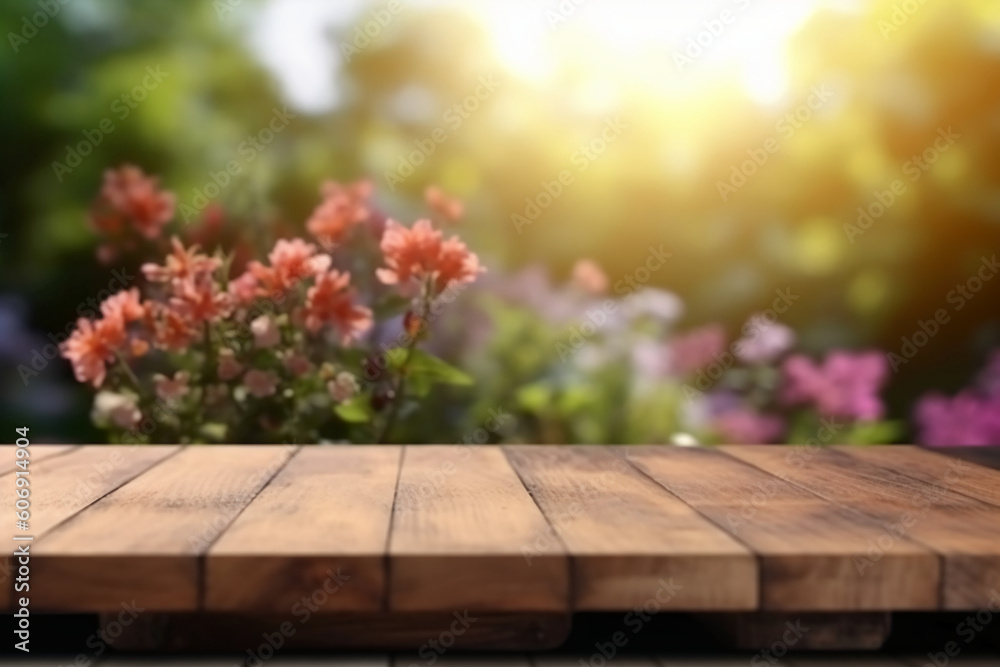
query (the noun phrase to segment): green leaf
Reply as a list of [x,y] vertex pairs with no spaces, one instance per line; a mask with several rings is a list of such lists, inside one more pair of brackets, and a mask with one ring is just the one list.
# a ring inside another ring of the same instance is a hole
[[847,434],[846,439],[848,444],[864,445],[885,444],[893,443],[903,436],[905,429],[904,423],[897,421],[881,421],[879,422],[868,422],[855,424]]
[[[464,372],[454,367],[442,360],[419,350],[414,350],[410,356],[406,372],[410,386],[416,386],[423,382],[429,382],[433,384],[444,384],[460,386],[469,386],[473,384],[473,378]],[[397,348],[387,352],[389,367],[399,373],[406,362],[407,353],[405,349]]]
[[215,442],[221,442],[225,441],[228,430],[226,424],[222,423],[204,423],[199,429],[199,434],[201,435],[207,440]]
[[369,396],[366,394],[360,394],[346,402],[339,404],[334,407],[334,413],[344,421],[348,423],[366,423],[372,420],[373,414]]
[[517,403],[524,409],[535,414],[543,413],[550,406],[553,399],[553,390],[549,385],[542,383],[535,383],[523,387],[518,390],[516,396]]

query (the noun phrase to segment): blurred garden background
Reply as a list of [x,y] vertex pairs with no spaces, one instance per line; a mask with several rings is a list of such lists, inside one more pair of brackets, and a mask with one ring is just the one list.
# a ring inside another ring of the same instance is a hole
[[138,259],[106,249],[86,218],[107,168],[137,164],[177,197],[170,234],[232,249],[284,234],[302,235],[324,181],[372,181],[374,216],[410,223],[426,215],[428,186],[463,204],[463,214],[437,218],[473,250],[488,270],[432,323],[428,348],[473,378],[472,385],[438,387],[413,411],[401,415],[396,442],[607,442],[834,441],[1000,445],[1000,279],[996,278],[1000,231],[1000,6],[995,0],[726,0],[709,2],[358,0],[10,0],[1,6],[0,165],[0,423],[5,434],[29,425],[35,439],[98,443],[106,437],[91,424],[93,392],[74,381],[70,363],[43,351],[81,315],[80,307],[123,276],[139,285]]

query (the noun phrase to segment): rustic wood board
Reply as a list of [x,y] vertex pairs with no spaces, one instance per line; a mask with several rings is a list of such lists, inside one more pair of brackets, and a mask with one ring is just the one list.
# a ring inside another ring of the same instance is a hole
[[[107,494],[159,463],[179,450],[177,446],[145,446],[141,447],[90,447],[63,449],[57,453],[40,459],[33,454],[28,469],[30,512],[29,530],[22,534],[32,536],[34,545],[56,526]],[[13,600],[24,593],[15,594],[11,559],[5,556],[0,575],[0,608],[8,608]],[[13,521],[15,497],[16,471],[0,477],[0,486],[4,491],[0,496],[0,510]],[[33,607],[35,603],[34,590],[38,583],[36,579],[30,592]],[[31,546],[32,554],[37,553],[36,547]]]
[[859,569],[856,558],[865,556],[870,540],[877,540],[883,529],[877,522],[821,498],[801,488],[710,448],[627,447],[625,458],[750,547],[761,561],[761,609],[776,611],[858,611],[935,609],[939,604],[939,562],[933,551],[907,540],[900,540],[895,549],[869,568]]
[[303,600],[318,611],[375,610],[385,608],[385,556],[402,448],[383,446],[309,447],[300,452],[274,479],[226,531],[206,556],[205,575],[206,609],[224,611],[287,612]]
[[[865,562],[877,565],[899,553],[909,538],[937,552],[943,560],[942,574],[943,608],[950,610],[976,610],[990,603],[991,591],[1000,589],[1000,512],[996,507],[948,489],[927,484],[907,475],[893,467],[876,465],[866,461],[853,449],[802,449],[792,455],[781,448],[768,446],[727,446],[721,448],[728,454],[752,464],[763,470],[791,481],[831,501],[878,520],[884,526]],[[966,463],[954,460],[955,470]]]
[[845,447],[839,446],[833,449],[845,451],[859,460],[878,466],[883,469],[888,468],[927,484],[946,489],[1000,507],[1000,470],[995,470],[972,462],[956,460],[943,454],[912,446]]
[[539,538],[540,544],[563,542],[573,565],[574,598],[573,607],[578,610],[632,610],[637,606],[666,611],[695,610],[748,610],[757,608],[759,572],[752,552],[605,447],[538,447],[523,446],[505,448],[509,459],[553,529]]
[[465,609],[499,611],[564,611],[569,609],[568,562],[561,544],[548,543],[528,560],[522,550],[550,530],[548,524],[498,447],[407,446],[404,451],[389,543],[390,564],[389,609],[396,611],[459,611]]
[[130,603],[145,609],[173,611],[198,609],[200,599],[200,569],[198,559],[293,454],[295,447],[277,446],[217,446],[188,448],[72,517],[35,544],[32,608],[71,611],[115,611]]

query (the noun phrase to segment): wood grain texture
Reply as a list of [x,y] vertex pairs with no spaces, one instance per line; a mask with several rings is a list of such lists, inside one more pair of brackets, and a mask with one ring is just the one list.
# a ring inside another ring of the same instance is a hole
[[113,611],[130,602],[148,610],[192,610],[199,607],[199,558],[294,453],[294,446],[217,446],[188,448],[72,517],[35,544],[33,602],[36,609],[57,610]]
[[[727,453],[792,482],[844,507],[876,519],[884,527],[866,560],[877,565],[898,554],[909,538],[935,551],[943,560],[942,574],[943,608],[950,610],[973,610],[985,607],[1000,587],[1000,514],[995,507],[949,489],[926,484],[890,466],[879,466],[866,461],[854,449],[799,449],[797,455],[789,455],[785,448],[765,446],[734,446],[721,448]],[[949,470],[959,485],[967,463],[957,460],[948,460]]]
[[749,610],[758,607],[758,569],[754,554],[679,499],[672,495],[605,447],[518,447],[506,447],[508,458],[554,530],[538,537],[537,545],[560,541],[565,545],[573,566],[574,610],[626,610],[648,606],[671,611],[708,609],[717,610]]
[[500,611],[563,611],[568,609],[568,563],[561,543],[543,543],[540,549],[532,549],[539,535],[545,535],[550,528],[498,447],[408,446],[404,451],[390,538],[390,588],[389,609],[399,611],[452,611],[466,609]]
[[[30,513],[29,530],[23,534],[33,536],[36,544],[57,525],[71,517],[99,499],[178,451],[179,447],[169,446],[120,447],[113,446],[61,448],[59,452],[43,457],[37,457],[33,449],[28,475],[30,496]],[[0,510],[13,521],[17,471],[0,477]],[[5,556],[0,575],[0,608],[7,608],[14,598],[11,558]],[[31,552],[36,553],[34,545]]]
[[650,447],[628,447],[626,459],[754,550],[761,562],[761,609],[773,611],[858,611],[935,609],[939,603],[940,562],[931,550],[902,538],[893,550],[868,568],[859,568],[857,559],[865,557],[871,541],[876,541],[885,530],[875,521],[823,499],[795,485],[732,458],[715,449]]
[[363,610],[374,611],[384,608],[385,594],[386,548],[402,448],[385,446],[311,447],[300,452],[223,534],[206,556],[205,573],[206,609],[232,612],[249,609],[261,612],[287,612],[305,598],[320,611]]
[[834,448],[845,452],[861,461],[901,473],[922,483],[945,489],[1000,507],[1000,471],[970,462],[953,463],[954,459],[939,453],[913,446],[895,446],[861,447],[839,446]]
[[[29,445],[27,449],[30,451],[29,470],[33,464],[55,456],[61,455],[73,450],[76,447],[72,445]],[[16,449],[16,445],[0,445],[0,475],[3,475],[21,469],[17,467]]]

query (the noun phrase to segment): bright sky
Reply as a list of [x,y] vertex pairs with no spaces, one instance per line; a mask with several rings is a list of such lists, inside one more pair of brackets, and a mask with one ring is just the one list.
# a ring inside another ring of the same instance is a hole
[[[567,53],[595,59],[647,85],[663,87],[666,78],[694,90],[710,72],[736,68],[746,93],[763,105],[780,101],[787,87],[786,52],[787,41],[821,6],[850,11],[859,9],[862,0],[720,0],[651,2],[640,0],[401,0],[405,8],[452,6],[475,16],[488,27],[499,59],[515,75],[543,85],[561,58]],[[344,59],[329,34],[341,34],[383,3],[354,0],[323,2],[312,0],[269,0],[253,23],[251,42],[264,62],[278,77],[290,102],[303,111],[320,113],[336,106],[341,100],[336,74]],[[702,42],[702,52],[688,62],[682,60],[693,40]],[[587,48],[581,48],[580,35],[585,35]]]

